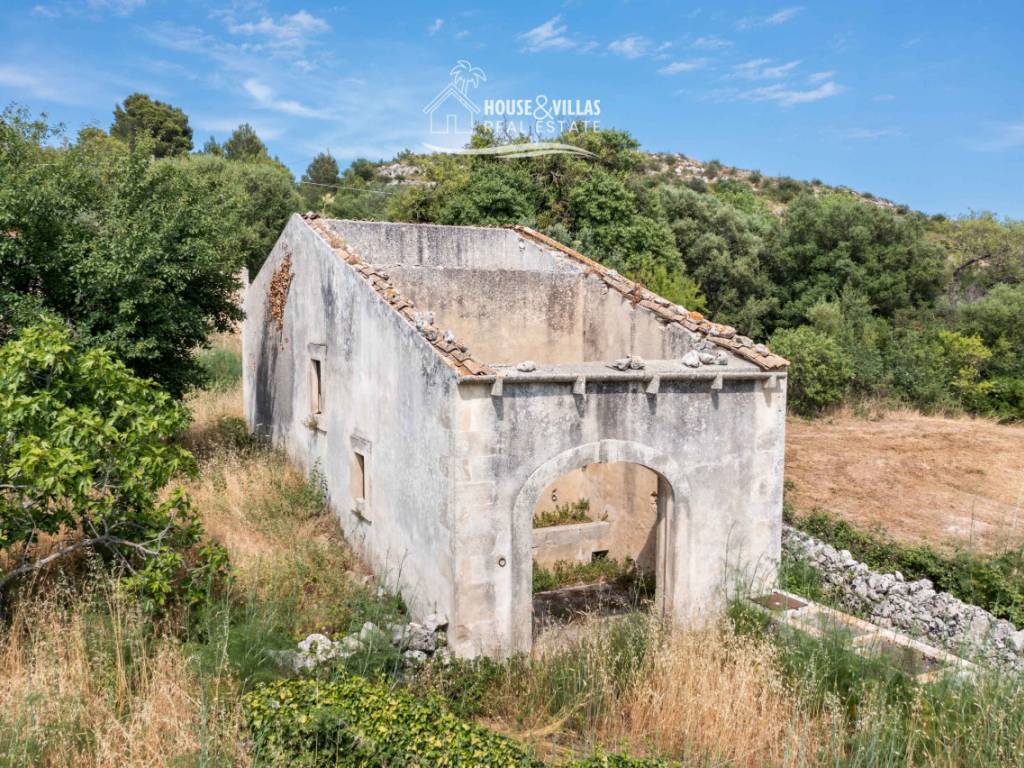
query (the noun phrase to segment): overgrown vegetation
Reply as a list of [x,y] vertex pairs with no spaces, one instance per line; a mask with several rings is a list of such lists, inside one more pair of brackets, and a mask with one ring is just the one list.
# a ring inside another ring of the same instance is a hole
[[550,568],[534,563],[532,582],[534,592],[541,592],[570,586],[609,583],[631,590],[638,598],[647,598],[653,596],[654,591],[653,574],[642,569],[630,558],[620,559],[605,557],[596,557],[586,561],[558,561]]
[[556,505],[552,510],[545,510],[533,516],[533,528],[540,528],[579,523],[594,522],[589,514],[590,504],[589,499],[581,499]]
[[880,531],[870,532],[859,530],[844,520],[820,510],[815,510],[793,521],[799,528],[839,549],[848,549],[854,557],[881,572],[899,572],[909,579],[930,579],[937,590],[949,592],[960,599],[983,608],[1019,626],[1024,625],[1024,550],[1011,550],[995,555],[981,555],[962,549],[947,555],[926,544],[909,546],[898,543]]
[[44,568],[85,550],[100,554],[149,610],[159,610],[179,598],[195,604],[218,576],[225,562],[220,548],[203,542],[198,521],[184,489],[168,484],[196,470],[190,453],[172,442],[189,421],[185,408],[149,382],[137,378],[103,349],[82,349],[62,324],[53,320],[26,329],[0,347],[0,463],[0,593]]
[[68,321],[82,340],[109,350],[138,375],[153,379],[177,397],[203,380],[194,353],[215,331],[227,331],[242,315],[235,302],[240,268],[260,266],[289,214],[301,205],[289,173],[271,161],[233,162],[208,155],[159,158],[161,154],[148,129],[124,128],[131,140],[128,144],[94,129],[83,131],[76,142],[68,145],[61,129],[30,118],[26,111],[9,108],[0,115],[0,341],[45,313]]

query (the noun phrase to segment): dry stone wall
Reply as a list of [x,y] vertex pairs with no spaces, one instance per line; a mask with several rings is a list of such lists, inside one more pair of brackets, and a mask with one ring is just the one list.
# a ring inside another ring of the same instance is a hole
[[1017,630],[1013,624],[978,607],[961,601],[949,593],[936,591],[932,582],[927,579],[908,581],[898,572],[885,574],[874,571],[854,558],[848,550],[840,550],[786,525],[783,531],[783,549],[807,561],[820,571],[826,588],[831,588],[844,608],[881,626],[895,629],[927,640],[954,653],[1024,671],[1024,630]]

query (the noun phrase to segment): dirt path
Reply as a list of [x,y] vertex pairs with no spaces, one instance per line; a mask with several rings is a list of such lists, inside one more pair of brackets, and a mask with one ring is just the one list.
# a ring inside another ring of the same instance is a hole
[[820,507],[863,527],[879,526],[901,541],[912,542],[925,541],[945,546],[958,544],[992,552],[1024,541],[1024,426],[1003,426],[984,420],[926,417],[914,414],[892,414],[874,421],[845,416],[811,422],[793,419],[787,423],[786,458],[787,497],[800,512]]

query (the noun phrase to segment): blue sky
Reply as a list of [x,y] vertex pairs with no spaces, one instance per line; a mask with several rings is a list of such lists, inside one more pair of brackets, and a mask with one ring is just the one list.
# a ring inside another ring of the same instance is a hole
[[766,172],[853,186],[932,213],[957,214],[979,209],[1024,219],[1024,4],[1017,2],[686,3],[628,2],[505,3],[486,6],[445,2],[393,3],[239,2],[209,5],[179,0],[50,0],[5,2],[0,27],[0,103],[18,102],[65,123],[72,132],[87,123],[109,128],[113,107],[136,89],[181,107],[189,114],[198,146],[211,134],[223,140],[239,122],[251,122],[275,154],[299,174],[316,152],[328,149],[343,162],[362,155],[374,160],[436,142],[422,108],[449,82],[449,71],[460,58],[486,72],[486,79],[466,92],[478,104],[488,99],[599,99],[601,126],[629,129],[648,150],[674,151]]

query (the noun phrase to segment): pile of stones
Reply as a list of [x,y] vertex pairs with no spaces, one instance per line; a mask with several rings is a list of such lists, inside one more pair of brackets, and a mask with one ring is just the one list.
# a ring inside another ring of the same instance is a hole
[[451,658],[446,639],[447,617],[443,614],[431,614],[421,622],[411,622],[407,624],[390,624],[382,628],[371,622],[365,622],[358,632],[352,633],[333,641],[325,635],[318,633],[311,634],[297,644],[297,649],[271,653],[279,664],[296,672],[310,672],[323,664],[350,657],[370,649],[392,646],[401,652],[404,663],[409,666],[419,666],[433,657],[447,664]]
[[884,574],[874,571],[854,558],[848,550],[840,550],[786,525],[783,532],[783,548],[813,565],[821,573],[824,584],[836,597],[842,608],[882,626],[898,630],[927,640],[954,653],[1024,671],[1024,630],[1017,630],[1013,624],[971,604],[963,602],[947,592],[938,592],[928,578],[908,582],[900,572]]

